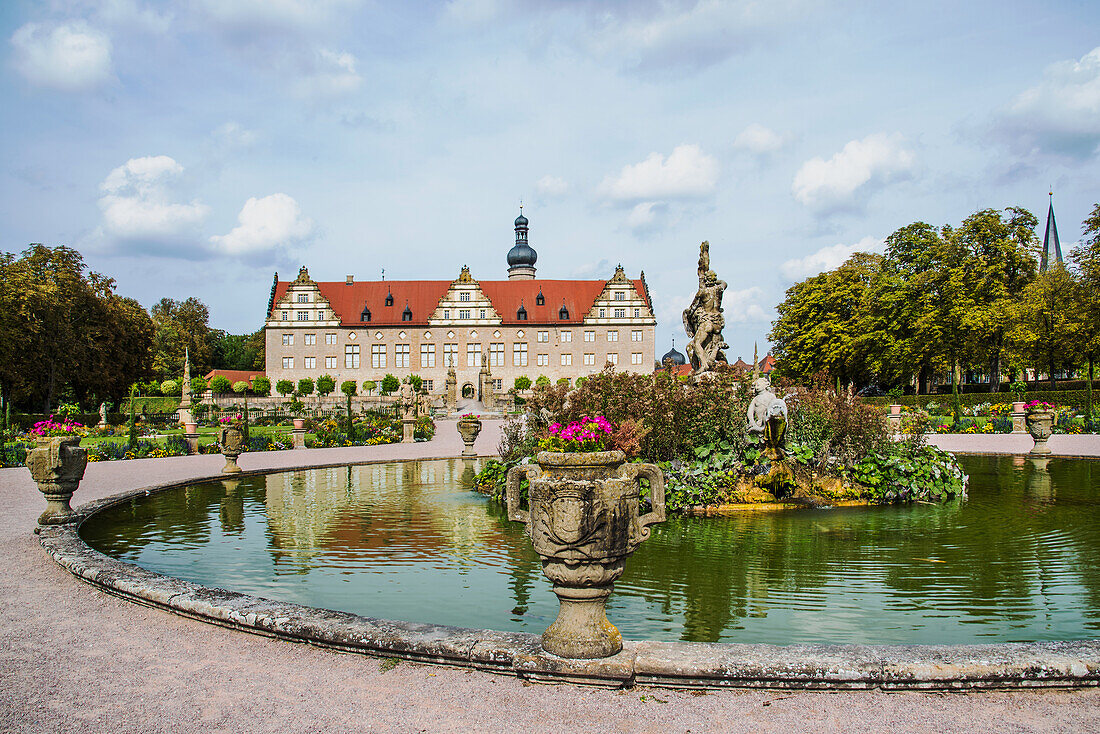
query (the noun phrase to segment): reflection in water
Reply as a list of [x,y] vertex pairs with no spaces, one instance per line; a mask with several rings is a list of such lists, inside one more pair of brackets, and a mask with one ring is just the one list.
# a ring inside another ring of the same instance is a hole
[[[969,501],[937,505],[759,513],[729,519],[671,518],[632,556],[608,606],[608,615],[628,638],[761,642],[965,642],[1092,638],[1100,635],[1100,524],[1097,520],[1100,462],[1057,459],[971,457],[962,462],[972,478]],[[520,524],[507,522],[502,508],[465,489],[478,464],[458,459],[330,468],[224,480],[132,500],[89,520],[81,530],[88,542],[104,552],[166,574],[262,596],[381,617],[539,633],[556,616],[557,603]]]

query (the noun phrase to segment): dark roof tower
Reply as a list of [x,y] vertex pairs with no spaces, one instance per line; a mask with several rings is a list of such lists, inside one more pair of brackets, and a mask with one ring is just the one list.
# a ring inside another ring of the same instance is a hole
[[509,280],[521,279],[535,279],[535,264],[537,257],[537,253],[528,243],[528,219],[522,214],[522,203],[520,209],[520,214],[515,220],[515,244],[509,251],[507,256]]
[[1051,247],[1053,244],[1053,250],[1054,262],[1061,264],[1063,263],[1063,258],[1060,246],[1052,200],[1053,193],[1049,192],[1050,201],[1040,264],[1040,272],[1046,272],[1051,264]]
[[682,353],[675,349],[674,337],[673,339],[671,348],[661,359],[661,365],[666,367],[670,362],[673,366],[677,366],[686,364],[686,358]]

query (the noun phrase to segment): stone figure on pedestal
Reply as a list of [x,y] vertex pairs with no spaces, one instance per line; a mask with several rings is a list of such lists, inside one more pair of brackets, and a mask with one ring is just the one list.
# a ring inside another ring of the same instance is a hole
[[178,419],[181,424],[190,424],[195,422],[190,410],[192,399],[191,382],[189,358],[189,351],[185,347],[185,358],[182,384],[181,401],[178,407]]
[[709,242],[701,242],[698,266],[699,287],[691,305],[683,313],[683,321],[689,340],[685,350],[695,373],[711,371],[718,362],[727,363],[723,350],[729,346],[723,340],[722,331],[724,324],[722,300],[727,284],[718,278],[715,272],[710,269]]

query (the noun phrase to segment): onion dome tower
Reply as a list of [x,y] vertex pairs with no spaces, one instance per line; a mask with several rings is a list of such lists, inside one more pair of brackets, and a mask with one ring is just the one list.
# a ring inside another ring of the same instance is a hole
[[686,364],[686,359],[685,355],[675,349],[674,339],[673,338],[672,347],[661,359],[661,363],[662,367],[678,366]]
[[520,209],[520,214],[515,220],[515,244],[509,251],[507,256],[509,279],[534,279],[536,271],[535,264],[537,257],[537,253],[528,243],[528,219],[522,214],[522,203]]

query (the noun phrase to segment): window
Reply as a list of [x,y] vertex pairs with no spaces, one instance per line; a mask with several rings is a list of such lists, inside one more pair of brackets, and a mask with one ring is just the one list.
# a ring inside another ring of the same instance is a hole
[[338,336],[334,333],[325,333],[325,344],[330,345],[334,345],[338,342],[336,338]]
[[386,369],[386,349],[385,345],[377,344],[373,344],[371,347],[371,367],[374,369]]
[[464,291],[459,294],[459,301],[466,302],[470,301],[471,293]]
[[618,353],[607,353],[607,362],[613,365],[617,365],[618,361]]
[[287,311],[282,311],[281,314],[281,320],[284,321],[288,321],[289,319],[289,312]]
[[335,369],[337,365],[337,356],[325,356],[325,365],[326,369]]
[[365,306],[361,314],[361,322],[371,322],[371,311],[367,308]]
[[626,308],[614,308],[614,318],[626,318]]
[[408,368],[410,365],[410,344],[397,344],[395,347],[395,359],[394,368]]
[[309,299],[308,298],[308,294],[304,293],[298,293],[297,296],[297,303],[308,303]]
[[643,363],[642,357],[642,353],[631,353],[631,365],[639,365]]
[[445,319],[449,319],[450,317],[450,311],[449,309],[445,309],[443,313],[443,318]]
[[505,366],[504,345],[503,343],[490,343],[490,349],[489,362],[490,366]]
[[304,334],[304,345],[311,346],[316,344],[316,334]]
[[444,362],[443,366],[448,368],[457,366],[458,344],[444,344]]
[[549,363],[549,358],[548,354],[537,354],[537,366],[547,366]]
[[308,311],[296,311],[296,321],[308,321]]
[[528,363],[528,344],[524,342],[517,342],[513,344],[513,366],[522,367],[526,367]]
[[631,342],[639,342],[643,341],[643,331],[639,329],[640,330],[631,330]]
[[595,331],[587,330],[584,333],[584,342],[595,342]]
[[282,365],[283,369],[294,369],[294,361],[293,357],[282,357]]
[[595,362],[595,355],[592,353],[585,353],[583,356],[583,364],[587,366],[593,366]]
[[547,343],[549,340],[549,331],[537,331],[537,342],[543,343]]
[[571,343],[572,339],[572,331],[561,331],[561,343]]
[[316,315],[318,321],[324,320],[326,311],[322,310],[318,310]]
[[402,321],[412,321],[412,311],[407,304],[406,307],[402,314]]
[[520,307],[517,311],[517,320],[527,320],[528,314],[525,308],[521,303]]
[[561,366],[572,366],[572,354],[560,354],[560,362]]
[[599,317],[601,318],[605,318],[606,316],[606,309],[604,308],[600,308],[599,311]]
[[633,313],[634,318],[639,318],[640,316],[640,309],[638,308],[634,308]]
[[607,333],[607,341],[612,342],[618,342],[618,330],[609,330]]
[[424,390],[429,392],[433,390],[434,385],[433,380],[426,379],[421,382]]
[[481,367],[481,343],[467,343],[467,367]]
[[621,301],[625,300],[625,292],[617,291],[614,295],[614,301]]
[[540,290],[536,298],[536,305],[544,305],[545,301],[544,296],[540,288]]
[[282,334],[282,345],[287,346],[292,346],[294,342],[294,338],[293,334]]
[[502,390],[503,383],[503,379],[495,379],[492,381],[493,385],[493,389],[498,391]]
[[484,309],[480,309],[479,312],[479,318],[481,319],[485,319],[486,317],[486,310]]
[[304,369],[316,369],[316,357],[304,357]]
[[559,320],[569,320],[570,317],[568,309],[563,302],[562,306],[559,310]]
[[393,307],[394,300],[392,294],[392,292],[388,292],[387,296],[385,300],[385,306],[389,307]]
[[421,344],[420,351],[421,368],[435,368],[435,344]]
[[360,349],[359,345],[345,345],[345,367],[349,369],[358,369],[360,365]]
[[471,311],[468,309],[461,309],[459,312],[459,319],[469,319]]

